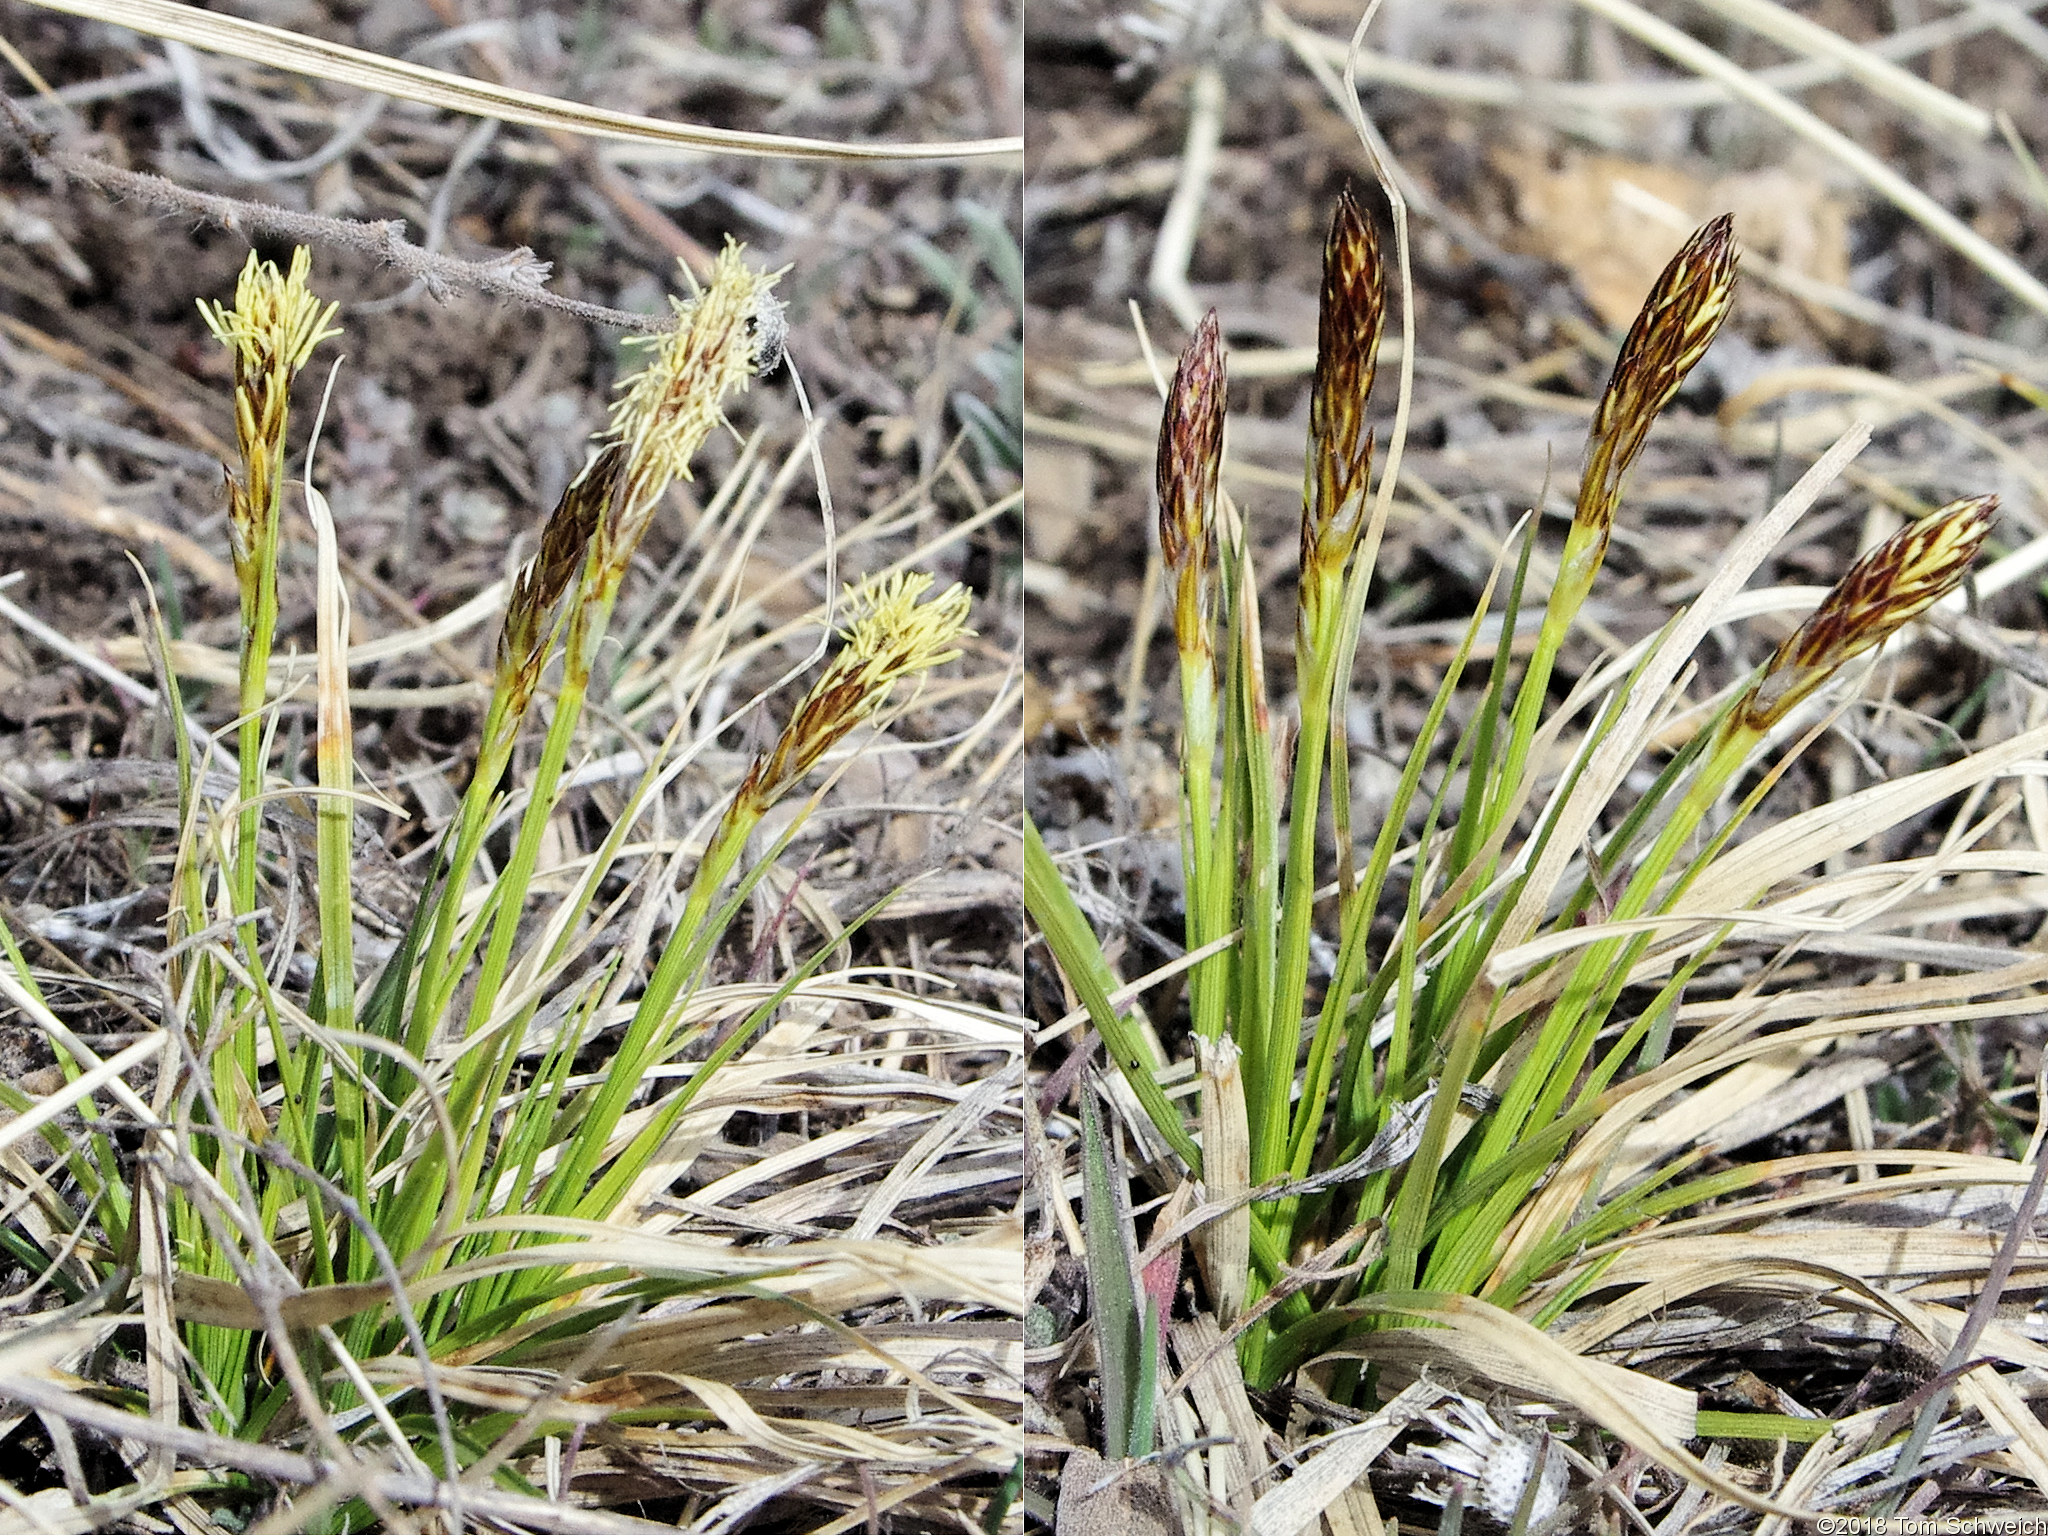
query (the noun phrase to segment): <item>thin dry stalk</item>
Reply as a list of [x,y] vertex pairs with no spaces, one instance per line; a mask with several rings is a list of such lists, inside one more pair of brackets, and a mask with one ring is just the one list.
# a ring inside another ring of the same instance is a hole
[[1019,137],[921,144],[849,143],[717,128],[650,118],[486,82],[230,15],[164,0],[34,0],[45,7],[310,76],[470,115],[600,138],[688,146],[730,154],[845,161],[909,161],[1016,157],[1023,148]]

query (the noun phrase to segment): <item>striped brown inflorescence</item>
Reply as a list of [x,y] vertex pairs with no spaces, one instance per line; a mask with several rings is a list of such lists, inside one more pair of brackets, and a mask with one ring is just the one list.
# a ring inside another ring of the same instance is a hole
[[1168,394],[1161,427],[1156,467],[1162,556],[1176,583],[1175,626],[1177,644],[1184,655],[1209,654],[1209,627],[1213,609],[1214,519],[1221,457],[1227,382],[1217,318],[1213,310],[1206,314],[1181,356]]
[[1655,419],[1708,348],[1731,309],[1739,251],[1730,214],[1722,214],[1695,231],[1658,277],[1626,336],[1593,420],[1574,521],[1575,542],[1585,545],[1579,559],[1595,570],[1604,554],[1626,477]]
[[1846,662],[1878,645],[1961,584],[1991,528],[1999,502],[1996,495],[1965,497],[1910,525],[1870,550],[1839,580],[1813,614],[1779,646],[1738,710],[1741,726],[1756,733],[1770,729]]
[[1302,622],[1304,633],[1320,634],[1321,607],[1335,592],[1361,534],[1374,443],[1364,424],[1367,401],[1373,385],[1385,311],[1384,271],[1377,234],[1348,189],[1340,193],[1325,245],[1316,362],[1310,398],[1310,438],[1301,532]]
[[508,688],[509,712],[514,718],[522,714],[538,681],[545,659],[548,617],[583,567],[593,535],[617,496],[628,453],[627,444],[613,441],[603,446],[565,491],[544,525],[539,552],[515,581],[498,647],[499,686]]

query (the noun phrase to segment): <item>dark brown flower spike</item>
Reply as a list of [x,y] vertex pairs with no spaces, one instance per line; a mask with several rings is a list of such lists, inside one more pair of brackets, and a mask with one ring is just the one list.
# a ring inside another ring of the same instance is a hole
[[1879,644],[1961,584],[1988,534],[1999,502],[1996,495],[1964,498],[1905,528],[1864,555],[1834,587],[1813,614],[1777,650],[1737,713],[1742,727],[1758,733],[1772,728],[1849,660]]
[[1181,355],[1165,404],[1156,465],[1162,556],[1176,583],[1175,627],[1178,645],[1184,653],[1208,649],[1215,507],[1221,455],[1227,381],[1217,318],[1213,310],[1205,316]]
[[1374,442],[1364,426],[1367,401],[1373,384],[1385,306],[1384,272],[1377,235],[1347,188],[1339,197],[1326,242],[1319,316],[1318,350],[1310,401],[1310,439],[1301,534],[1303,630],[1319,633],[1317,609],[1334,591],[1361,533]]
[[617,492],[629,449],[624,443],[612,442],[603,446],[566,490],[543,526],[540,550],[515,581],[499,643],[497,665],[500,686],[509,689],[510,716],[516,720],[530,700],[544,663],[547,618],[584,565],[591,539]]
[[1652,424],[1708,348],[1731,309],[1739,250],[1733,235],[1732,215],[1722,214],[1694,232],[1657,279],[1625,339],[1592,424],[1573,528],[1579,561],[1595,569],[1605,551],[1624,482]]

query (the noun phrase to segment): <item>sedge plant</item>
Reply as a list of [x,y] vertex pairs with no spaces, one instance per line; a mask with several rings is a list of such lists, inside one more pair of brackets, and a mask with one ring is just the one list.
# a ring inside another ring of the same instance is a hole
[[[660,1188],[670,1136],[722,1066],[747,1048],[829,949],[733,1009],[696,1006],[732,920],[818,801],[805,787],[928,671],[959,656],[969,595],[911,570],[860,583],[843,594],[836,650],[695,843],[666,858],[625,860],[625,837],[662,782],[656,758],[598,851],[564,873],[542,867],[613,613],[643,535],[738,391],[779,361],[781,314],[774,283],[730,244],[619,390],[608,427],[542,527],[537,552],[511,584],[470,783],[432,851],[431,872],[400,942],[372,984],[360,985],[352,954],[358,825],[345,654],[347,623],[331,518],[308,470],[303,491],[320,550],[317,785],[292,787],[274,775],[275,632],[286,448],[294,381],[336,329],[336,307],[313,296],[304,249],[282,270],[251,255],[231,305],[201,305],[208,329],[233,355],[240,465],[228,474],[231,543],[243,600],[236,795],[216,800],[166,666],[183,797],[164,992],[175,1057],[148,1112],[163,1128],[162,1160],[123,1163],[88,1099],[82,1134],[45,1127],[73,1177],[77,1203],[48,1200],[47,1252],[10,1233],[17,1257],[116,1295],[139,1272],[172,1286],[189,1400],[210,1432],[246,1439],[342,1434],[384,1444],[449,1479],[478,1461],[515,1486],[507,1445],[561,1427],[558,1415],[508,1413],[488,1394],[453,1412],[429,1373],[434,1361],[480,1366],[547,1342],[602,1351],[637,1310],[791,1260],[650,1273],[619,1256],[638,1204]],[[316,968],[310,992],[288,984],[292,850],[270,805],[312,802]],[[607,881],[641,903],[638,946],[591,946],[622,907]],[[359,1502],[322,1518],[355,1529],[370,1516]],[[714,1044],[683,1059],[711,1021],[725,1025]],[[544,715],[530,767],[513,770]],[[6,962],[25,980],[22,955],[6,937]],[[75,1077],[90,1058],[81,1048],[63,1057]]]
[[[1644,439],[1731,311],[1738,256],[1728,216],[1697,229],[1658,277],[1622,345],[1593,417],[1575,506],[1526,662],[1516,674],[1506,637],[1540,577],[1533,516],[1496,570],[1427,709],[1375,836],[1353,848],[1339,717],[1390,488],[1370,489],[1373,439],[1365,421],[1385,309],[1383,264],[1373,227],[1348,193],[1339,198],[1325,247],[1294,614],[1295,730],[1283,730],[1265,676],[1251,545],[1219,488],[1227,369],[1214,313],[1195,330],[1166,393],[1157,464],[1161,553],[1171,585],[1181,695],[1180,770],[1189,1045],[1198,1087],[1193,1122],[1164,1086],[1173,1076],[1145,1028],[1111,1002],[1117,983],[1042,839],[1027,839],[1027,905],[1168,1157],[1203,1182],[1215,1212],[1193,1239],[1212,1305],[1233,1328],[1248,1383],[1266,1388],[1325,1351],[1463,1296],[1511,1308],[1576,1247],[1684,1198],[1675,1167],[1584,1210],[1550,1210],[1541,1232],[1519,1226],[1538,1190],[1617,1083],[1662,1049],[1655,1031],[1726,928],[1710,922],[1663,962],[1668,981],[1639,1008],[1624,995],[1658,932],[1791,759],[1783,754],[1736,803],[1727,803],[1804,702],[1963,580],[1992,523],[1993,497],[1957,500],[1866,553],[1753,677],[1715,701],[1634,802],[1601,812],[1618,775],[1593,772],[1604,751],[1638,761],[1647,739],[1627,711],[1662,636],[1616,660],[1559,701],[1554,684],[1566,642],[1596,583]],[[1500,588],[1504,633],[1462,725],[1451,712]],[[1489,969],[1505,948],[1560,936],[1561,943],[1514,987]],[[1321,930],[1336,954],[1327,976],[1311,971],[1311,937]],[[1342,1394],[1363,1387],[1355,1364],[1326,1383]]]

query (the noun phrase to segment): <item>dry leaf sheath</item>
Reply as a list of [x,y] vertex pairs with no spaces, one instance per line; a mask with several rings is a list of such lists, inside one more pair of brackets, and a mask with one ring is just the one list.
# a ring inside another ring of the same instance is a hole
[[1960,585],[1975,559],[1994,520],[1999,498],[1985,495],[1961,499],[1906,527],[1865,554],[1836,584],[1813,614],[1779,646],[1737,712],[1744,730],[1767,732],[1850,659],[1876,646]]

